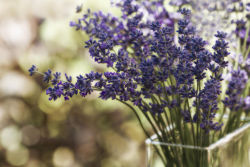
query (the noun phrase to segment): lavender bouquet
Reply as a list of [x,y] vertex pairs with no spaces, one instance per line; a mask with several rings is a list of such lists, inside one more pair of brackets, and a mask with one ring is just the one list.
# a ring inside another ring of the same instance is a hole
[[[42,73],[43,81],[52,85],[45,91],[51,101],[63,97],[67,100],[76,95],[84,97],[94,92],[99,92],[99,97],[104,100],[110,99],[119,101],[129,107],[135,114],[146,135],[150,138],[150,131],[146,128],[140,114],[142,114],[149,123],[159,142],[189,145],[199,148],[204,148],[246,123],[241,118],[249,116],[249,83],[248,74],[241,68],[230,71],[231,78],[227,81],[223,77],[227,71],[229,51],[229,44],[225,41],[226,33],[219,31],[214,35],[216,39],[215,44],[210,48],[207,42],[199,36],[191,22],[191,11],[185,8],[180,8],[178,13],[169,13],[164,6],[164,0],[145,1],[135,0],[122,0],[114,5],[122,11],[121,18],[99,12],[89,11],[76,21],[69,22],[71,27],[83,31],[89,36],[89,40],[85,42],[85,48],[89,49],[90,56],[99,64],[106,64],[108,71],[103,73],[95,72],[77,76],[74,83],[71,76],[65,74],[65,79],[61,79],[61,73],[49,71]],[[184,151],[180,152],[175,148],[154,146],[155,149],[165,167],[180,167],[184,166],[193,167],[204,167],[209,166],[199,151]],[[29,70],[30,74],[39,73],[37,67],[33,65]],[[227,122],[223,119],[225,114],[229,115]],[[175,128],[168,130],[170,125]]]

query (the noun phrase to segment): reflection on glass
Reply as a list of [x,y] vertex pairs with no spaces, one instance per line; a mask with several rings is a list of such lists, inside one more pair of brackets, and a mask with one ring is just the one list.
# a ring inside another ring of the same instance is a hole
[[[150,138],[146,140],[147,148],[147,167],[249,167],[250,165],[250,123],[245,124],[245,125],[231,133],[225,136],[216,142],[212,144],[207,147],[196,147],[189,145],[183,145],[179,144],[167,143],[158,142],[155,134]],[[173,157],[175,158],[171,160],[170,158],[167,159],[167,166],[164,166],[160,157],[156,150],[158,150],[160,154],[171,154],[162,157]],[[166,152],[166,150],[171,150],[171,152]]]

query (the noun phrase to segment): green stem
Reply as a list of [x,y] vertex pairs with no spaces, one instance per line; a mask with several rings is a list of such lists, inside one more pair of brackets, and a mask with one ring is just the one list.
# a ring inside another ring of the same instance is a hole
[[[134,113],[136,117],[139,122],[139,123],[147,137],[150,138],[150,135],[149,134],[144,127],[140,118],[136,111],[132,106],[125,102],[118,99],[115,100],[117,100],[129,107]],[[153,144],[154,149],[156,150],[161,159],[164,164],[166,164],[165,160],[164,159],[160,153],[159,149]]]
[[[193,139],[193,144],[194,146],[196,142],[195,139],[195,135],[193,122],[192,115],[191,117],[191,127]],[[188,110],[190,113],[191,114],[189,103],[188,98],[186,102],[187,104]]]
[[246,34],[244,39],[243,46],[242,51],[243,49],[243,54],[245,54],[244,57],[245,55],[244,59],[246,59],[248,55],[246,53],[247,50],[246,47],[247,42],[249,33],[248,34],[250,27],[250,22],[248,22],[247,25]]

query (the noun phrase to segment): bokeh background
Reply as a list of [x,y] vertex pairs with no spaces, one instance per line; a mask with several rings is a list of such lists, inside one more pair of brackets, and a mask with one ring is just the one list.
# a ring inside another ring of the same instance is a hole
[[110,101],[102,101],[97,99],[98,95],[93,95],[86,98],[76,97],[69,101],[59,100],[55,102],[49,101],[45,93],[47,86],[42,81],[41,76],[30,77],[27,71],[32,64],[36,64],[40,71],[45,71],[49,68],[55,71],[66,72],[74,76],[93,70],[102,72],[105,68],[93,62],[89,56],[88,51],[84,49],[84,42],[88,37],[76,31],[69,26],[69,22],[74,19],[81,16],[83,13],[75,13],[77,5],[83,5],[83,12],[90,8],[94,11],[100,10],[118,14],[116,9],[110,8],[110,0],[59,0],[0,0],[0,167],[115,167],[132,166],[141,167],[145,166],[145,154],[144,135],[131,111],[121,104]]

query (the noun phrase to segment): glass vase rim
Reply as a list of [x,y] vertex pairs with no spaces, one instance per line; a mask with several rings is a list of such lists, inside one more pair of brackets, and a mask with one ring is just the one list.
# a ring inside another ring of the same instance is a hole
[[[155,134],[145,140],[146,145],[151,145],[149,144],[158,145],[162,145],[176,147],[180,147],[189,149],[204,150],[208,151],[217,148],[222,145],[225,144],[238,136],[245,131],[250,128],[250,122],[248,122],[246,123],[240,127],[236,129],[230,133],[229,133],[223,137],[216,141],[212,143],[208,146],[204,147],[191,145],[185,145],[181,144],[171,143],[156,141],[154,140],[157,140],[157,135]],[[174,127],[175,126],[171,125],[167,127],[167,131],[169,131],[173,129]],[[245,119],[248,120],[249,118]]]

